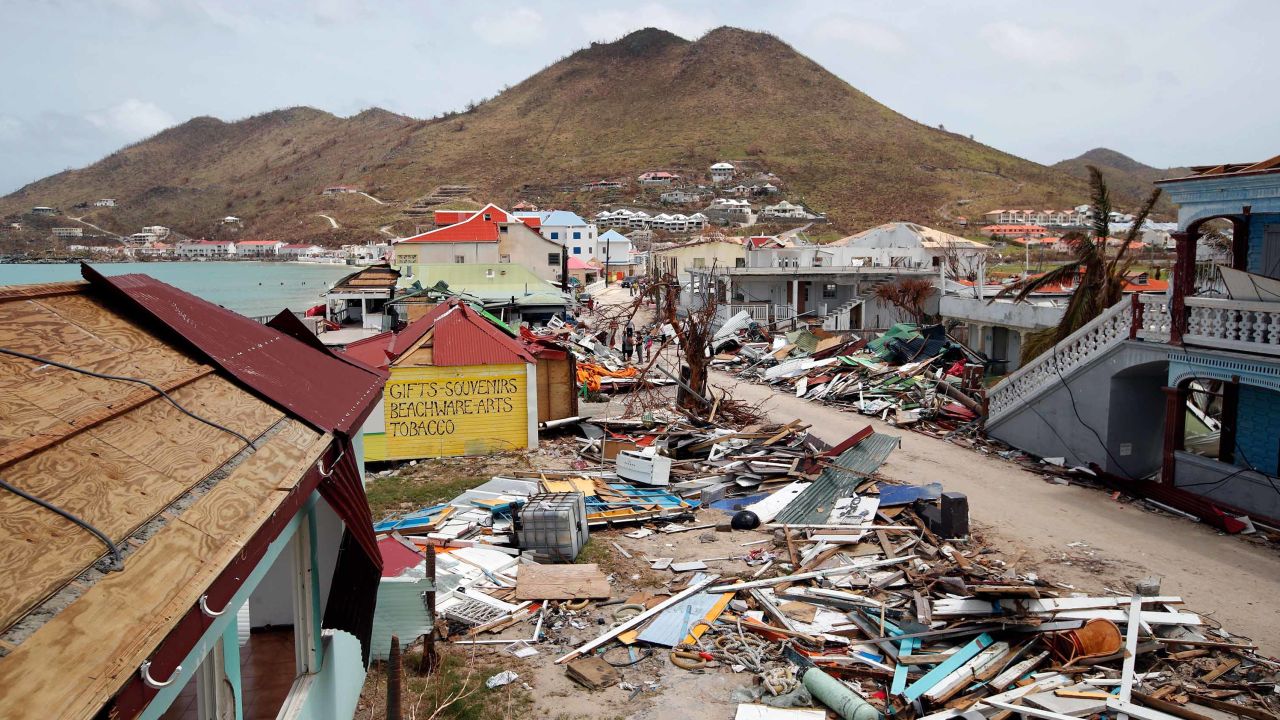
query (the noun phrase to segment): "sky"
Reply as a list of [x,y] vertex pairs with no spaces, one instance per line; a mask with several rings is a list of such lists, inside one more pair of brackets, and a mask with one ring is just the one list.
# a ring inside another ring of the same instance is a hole
[[1273,0],[1078,0],[1071,2],[980,0],[725,2],[516,0],[512,2],[421,0],[0,0],[0,67],[6,70],[0,92],[0,194],[60,170],[88,165],[111,152],[197,115],[236,120],[281,107],[307,105],[345,116],[373,106],[425,118],[492,95],[591,42],[608,42],[645,26],[660,27],[692,40],[721,24],[771,32],[854,86],[910,118],[956,132],[1037,162],[1050,163],[1105,146],[1157,167],[1261,160],[1280,153],[1280,61],[1270,37],[1280,24],[1280,3]]

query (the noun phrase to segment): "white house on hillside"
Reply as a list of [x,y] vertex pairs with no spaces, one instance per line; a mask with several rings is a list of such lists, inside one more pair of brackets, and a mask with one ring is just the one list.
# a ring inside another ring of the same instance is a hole
[[717,183],[730,181],[734,178],[735,166],[727,162],[719,162],[710,166],[710,175],[712,180]]

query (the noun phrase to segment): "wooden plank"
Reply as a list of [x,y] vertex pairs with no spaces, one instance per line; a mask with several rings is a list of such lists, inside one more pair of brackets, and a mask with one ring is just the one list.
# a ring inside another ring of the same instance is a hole
[[1179,705],[1145,693],[1133,691],[1133,697],[1152,708],[1186,720],[1211,720],[1208,716],[1198,713]]
[[126,561],[126,571],[107,575],[50,620],[0,662],[0,692],[11,718],[90,717],[126,682],[183,615],[196,604],[206,588],[277,509],[281,501],[332,441],[292,420],[291,427],[279,433],[184,513],[181,521],[165,525]]
[[612,590],[605,575],[596,563],[584,564],[549,564],[521,566],[517,575],[516,600],[561,600],[610,597]]
[[[0,467],[16,462],[96,425],[129,412],[143,404],[159,397],[152,389],[136,385],[138,389],[113,406],[102,406],[71,423],[59,422],[57,431],[30,435],[23,440],[8,443],[0,448]],[[181,387],[214,372],[213,366],[202,366],[187,374],[158,386],[170,393]]]
[[82,280],[61,282],[36,284],[17,285],[0,287],[0,301],[26,299],[30,299],[60,295],[81,293],[88,287],[88,283]]
[[1202,694],[1192,693],[1191,697],[1195,703],[1200,704],[1218,710],[1257,720],[1280,720],[1280,716],[1263,710],[1225,701]]
[[1206,683],[1211,683],[1215,681],[1223,675],[1240,665],[1242,661],[1233,658],[1222,662],[1204,675],[1200,677],[1200,681]]

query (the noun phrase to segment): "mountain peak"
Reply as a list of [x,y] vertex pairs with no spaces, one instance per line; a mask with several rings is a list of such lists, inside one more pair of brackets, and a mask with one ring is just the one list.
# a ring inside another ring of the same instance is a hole
[[615,41],[607,43],[594,43],[587,49],[582,52],[598,57],[604,56],[617,57],[643,57],[653,55],[672,47],[688,45],[689,41],[671,32],[653,27],[648,27],[632,32]]
[[1127,171],[1152,170],[1157,168],[1143,164],[1120,152],[1106,148],[1094,148],[1078,156],[1076,160],[1104,167]]

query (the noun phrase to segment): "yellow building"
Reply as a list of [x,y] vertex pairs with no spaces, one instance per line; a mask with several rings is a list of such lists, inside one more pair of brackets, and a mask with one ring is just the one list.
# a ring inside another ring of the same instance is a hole
[[378,461],[486,454],[537,446],[538,406],[537,360],[530,351],[463,302],[454,300],[438,305],[399,334],[379,336],[347,346],[347,355],[368,364],[388,367],[390,375],[377,408],[363,426],[365,461]]

